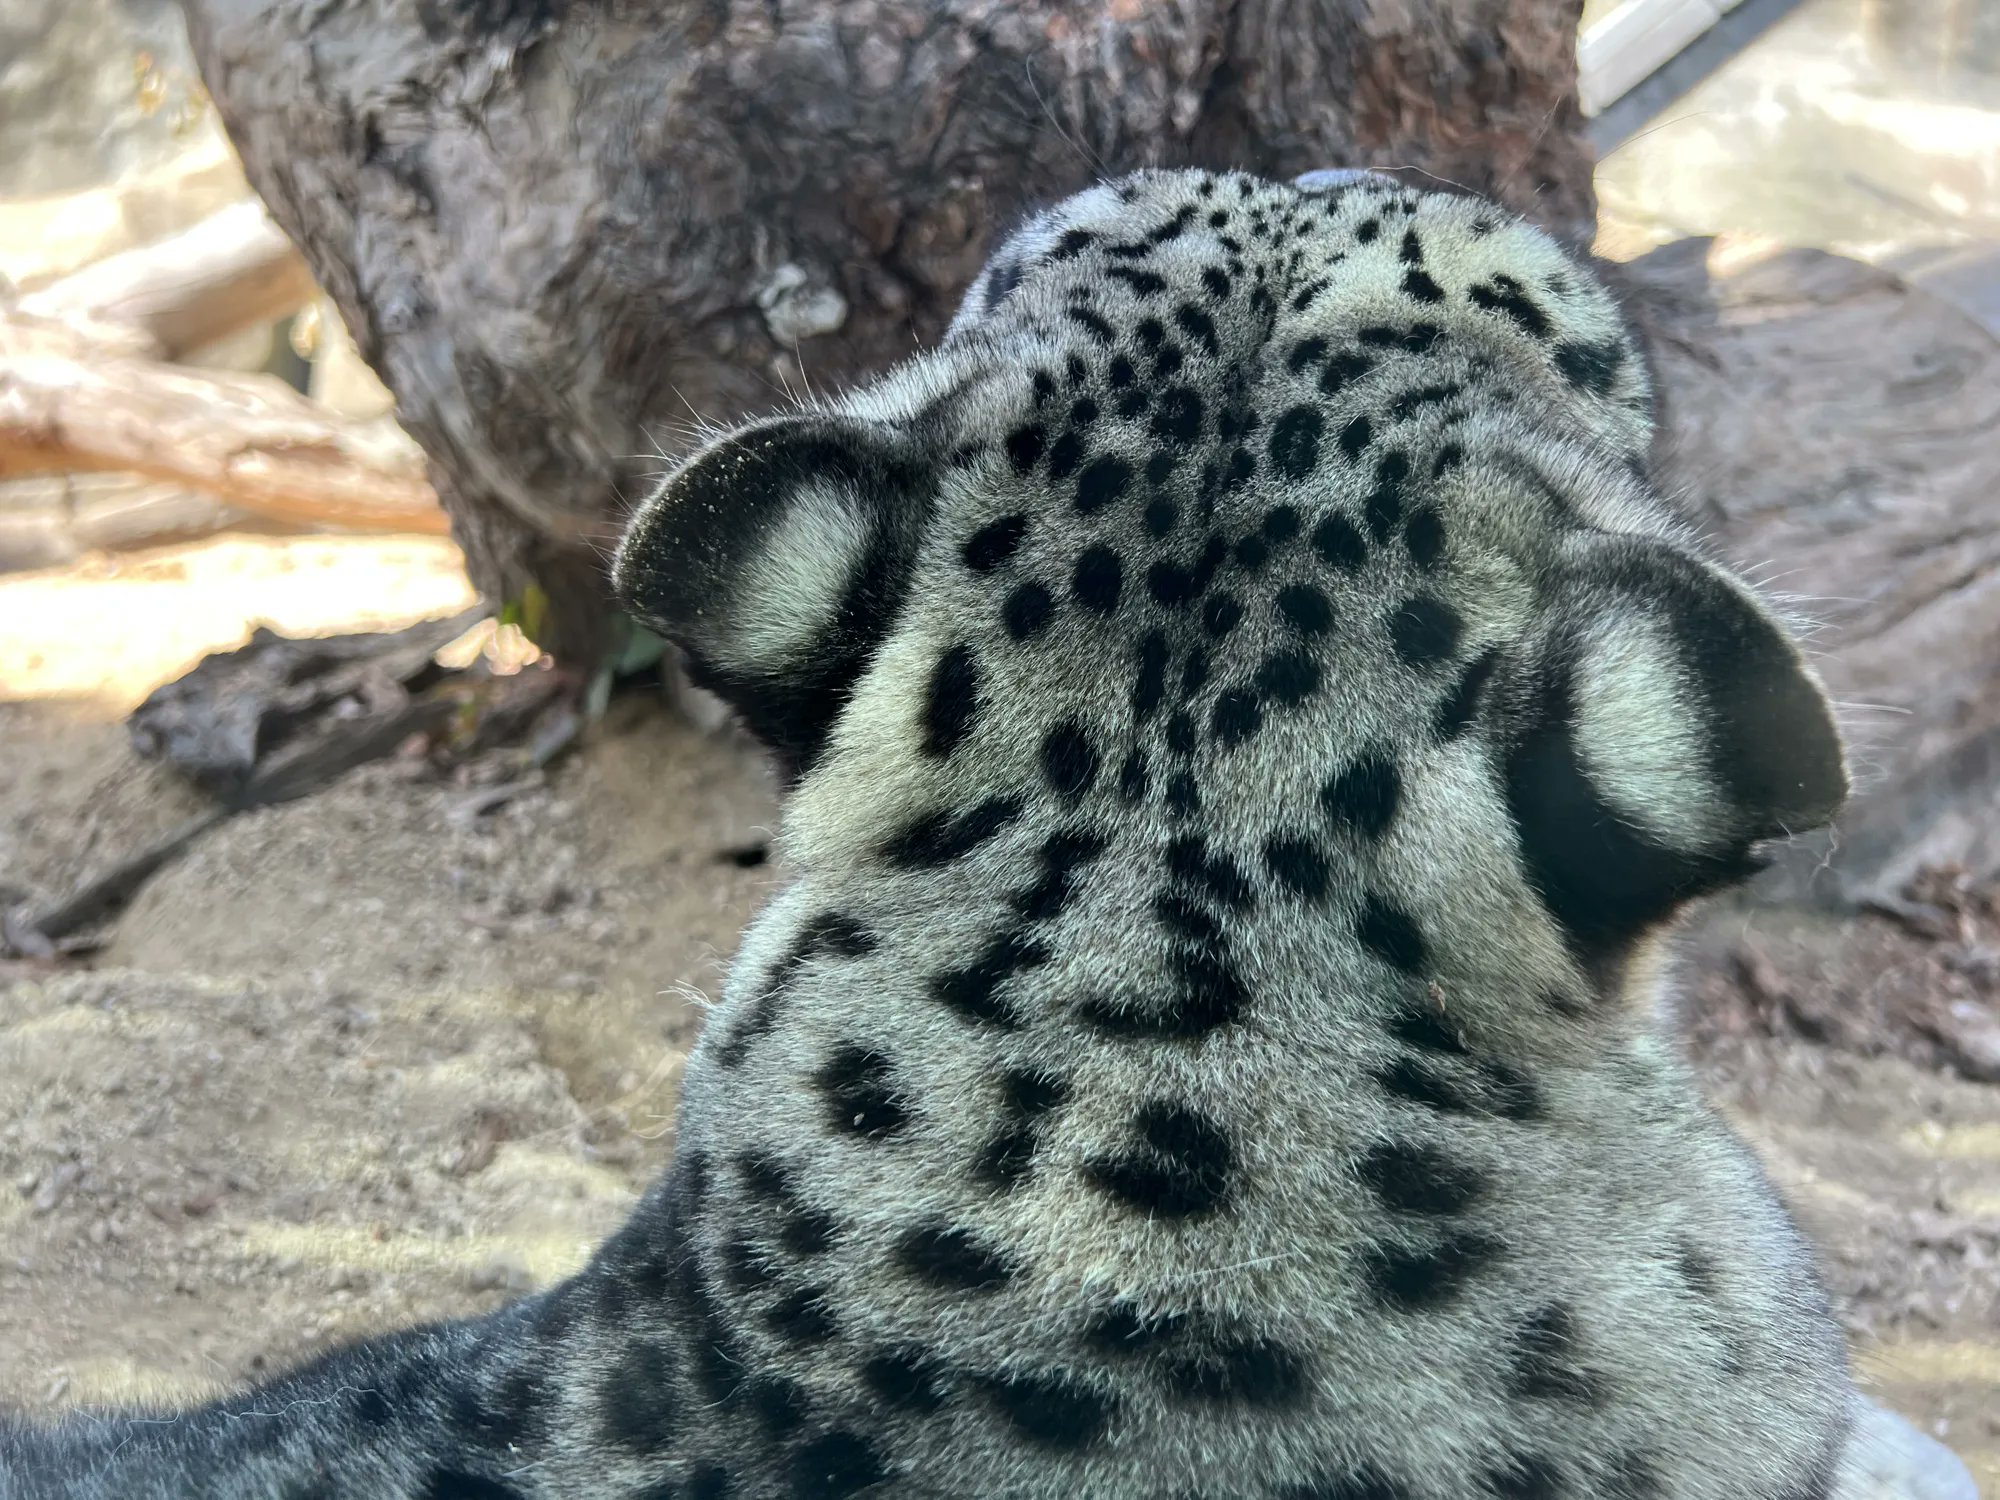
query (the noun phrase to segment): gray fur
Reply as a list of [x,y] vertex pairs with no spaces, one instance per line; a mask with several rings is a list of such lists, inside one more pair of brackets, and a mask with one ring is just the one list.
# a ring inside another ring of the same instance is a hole
[[1355,178],[1319,189],[1158,172],[1095,188],[1029,223],[996,255],[943,344],[855,394],[721,439],[670,478],[634,521],[616,581],[768,739],[797,778],[783,840],[794,883],[758,917],[686,1074],[676,1167],[579,1278],[486,1320],[363,1344],[265,1389],[183,1417],[87,1419],[0,1445],[6,1496],[955,1496],[1803,1500],[1830,1495],[1856,1399],[1810,1253],[1746,1150],[1706,1106],[1656,1025],[1657,933],[1688,898],[1741,876],[1754,842],[1830,818],[1846,790],[1838,742],[1819,687],[1749,588],[1710,559],[1645,479],[1651,399],[1639,351],[1590,270],[1491,204]]

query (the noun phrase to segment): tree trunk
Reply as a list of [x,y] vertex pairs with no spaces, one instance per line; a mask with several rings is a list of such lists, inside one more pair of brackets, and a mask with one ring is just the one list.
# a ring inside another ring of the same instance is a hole
[[423,449],[477,585],[491,602],[545,595],[544,646],[582,666],[604,651],[611,622],[600,563],[648,477],[707,420],[728,421],[775,405],[803,385],[835,386],[881,368],[938,332],[996,234],[1024,207],[1142,164],[1238,166],[1281,177],[1327,166],[1381,166],[1484,190],[1576,240],[1594,227],[1591,164],[1576,100],[1574,38],[1581,0],[844,0],[631,0],[620,6],[558,6],[503,0],[388,0],[365,6],[262,0],[184,0],[200,68],[254,184],[330,293]]

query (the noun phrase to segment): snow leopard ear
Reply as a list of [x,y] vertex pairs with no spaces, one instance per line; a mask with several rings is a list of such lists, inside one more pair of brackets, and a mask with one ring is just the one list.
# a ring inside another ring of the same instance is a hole
[[627,529],[613,567],[613,589],[624,607],[685,650],[693,680],[724,697],[793,775],[809,767],[859,676],[900,606],[912,567],[930,485],[928,469],[897,429],[836,415],[811,414],[774,419],[742,429],[694,455],[640,506]]
[[1828,823],[1845,800],[1848,783],[1841,742],[1826,695],[1783,627],[1745,587],[1702,559],[1659,541],[1589,532],[1575,542],[1554,589],[1556,623],[1544,649],[1505,766],[1506,788],[1530,877],[1580,958],[1596,963],[1616,956],[1685,901],[1761,869],[1753,844]]

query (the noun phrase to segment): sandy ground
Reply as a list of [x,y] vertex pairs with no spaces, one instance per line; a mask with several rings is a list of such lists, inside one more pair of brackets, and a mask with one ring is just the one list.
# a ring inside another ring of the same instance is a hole
[[[759,859],[776,810],[762,772],[735,742],[674,724],[644,701],[622,700],[585,750],[496,809],[412,761],[369,766],[310,800],[237,818],[152,882],[93,957],[77,965],[0,964],[0,1403],[38,1412],[85,1400],[198,1394],[250,1378],[330,1341],[413,1319],[480,1310],[576,1267],[668,1155],[679,1068],[746,917],[777,878]],[[1722,948],[1786,968],[1799,953],[1834,954],[1808,976],[1813,1004],[1771,1007],[1758,989],[1697,972],[1689,1021],[1716,1098],[1758,1143],[1824,1254],[1872,1390],[1955,1447],[2000,1496],[2000,1089],[1962,1081],[1877,1027],[1800,1029],[1795,1012],[1878,1013],[1886,983],[1931,984],[1928,954],[1895,934],[1854,943],[1733,917]],[[0,584],[0,900],[44,900],[200,807],[197,796],[132,757],[118,716],[153,683],[262,616],[289,630],[381,627],[458,607],[465,593],[447,549],[409,542],[237,539]]]

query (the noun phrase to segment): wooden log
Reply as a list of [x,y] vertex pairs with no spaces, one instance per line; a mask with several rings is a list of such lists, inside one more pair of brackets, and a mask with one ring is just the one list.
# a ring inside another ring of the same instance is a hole
[[53,472],[122,471],[173,482],[211,494],[247,511],[296,522],[364,530],[442,534],[448,525],[416,451],[329,415],[273,377],[189,370],[121,353],[103,354],[95,343],[61,327],[0,319],[0,478]]
[[21,298],[15,310],[29,317],[62,323],[101,338],[106,327],[136,329],[146,337],[146,352],[176,360],[240,330],[277,321],[311,301],[315,288],[301,255],[260,204],[250,200],[225,209],[185,231],[157,243],[116,254]]

